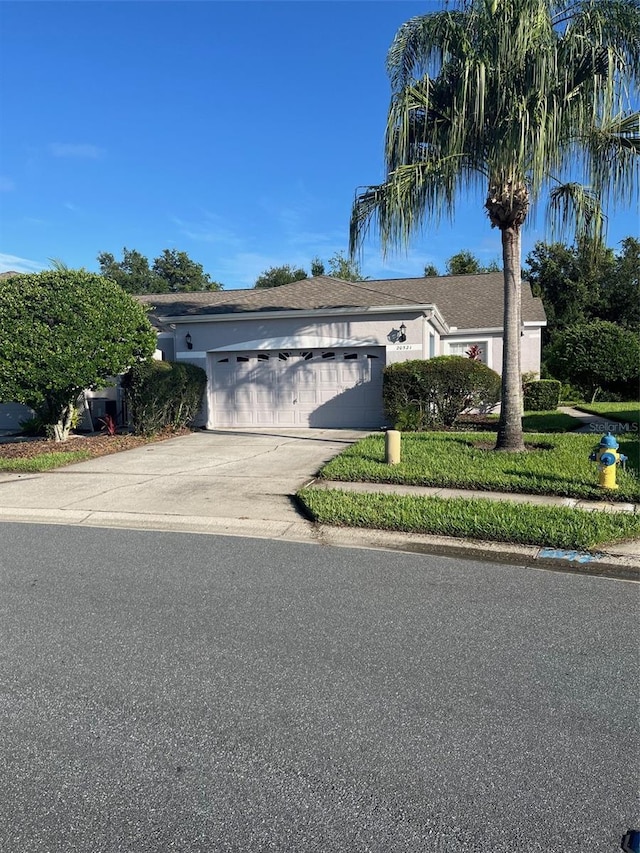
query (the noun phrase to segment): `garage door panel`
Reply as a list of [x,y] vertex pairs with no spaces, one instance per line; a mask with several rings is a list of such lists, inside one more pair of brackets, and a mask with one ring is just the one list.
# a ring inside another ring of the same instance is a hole
[[384,422],[382,403],[382,370],[385,361],[383,348],[358,348],[329,350],[234,353],[222,356],[211,354],[209,363],[211,416],[209,426],[230,427],[255,426],[311,427],[380,427]]

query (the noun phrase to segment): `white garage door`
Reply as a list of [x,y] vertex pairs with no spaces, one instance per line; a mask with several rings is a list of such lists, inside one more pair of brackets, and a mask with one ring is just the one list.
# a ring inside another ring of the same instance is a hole
[[261,426],[343,428],[352,427],[375,428],[384,425],[382,401],[382,375],[385,359],[384,347],[350,348],[210,353],[209,358],[210,394],[210,413],[209,428]]

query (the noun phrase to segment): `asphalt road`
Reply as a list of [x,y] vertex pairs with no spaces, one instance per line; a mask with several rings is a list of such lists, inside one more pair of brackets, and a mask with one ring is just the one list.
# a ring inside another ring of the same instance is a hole
[[304,853],[455,853],[459,851],[597,853],[617,850],[622,833],[639,823],[638,584],[417,555],[239,538],[50,526],[4,524],[0,526],[0,850],[4,853],[113,853],[300,851]]

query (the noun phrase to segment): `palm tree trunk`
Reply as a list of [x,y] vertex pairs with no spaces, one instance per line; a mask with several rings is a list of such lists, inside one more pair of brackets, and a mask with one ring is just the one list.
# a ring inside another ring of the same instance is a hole
[[496,450],[515,452],[524,451],[522,427],[522,406],[520,348],[521,326],[521,244],[520,227],[516,224],[501,229],[503,256],[504,294],[504,322],[502,372],[502,388],[501,411],[496,446]]

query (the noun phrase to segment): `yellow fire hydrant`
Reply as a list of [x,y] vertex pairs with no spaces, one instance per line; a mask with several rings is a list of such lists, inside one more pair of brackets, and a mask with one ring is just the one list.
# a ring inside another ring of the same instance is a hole
[[623,467],[627,460],[626,456],[618,452],[619,444],[616,439],[611,433],[608,433],[601,439],[599,444],[590,455],[590,461],[594,461],[598,463],[599,482],[599,486],[604,489],[614,490],[618,488],[616,481],[616,470],[618,464],[622,463]]

